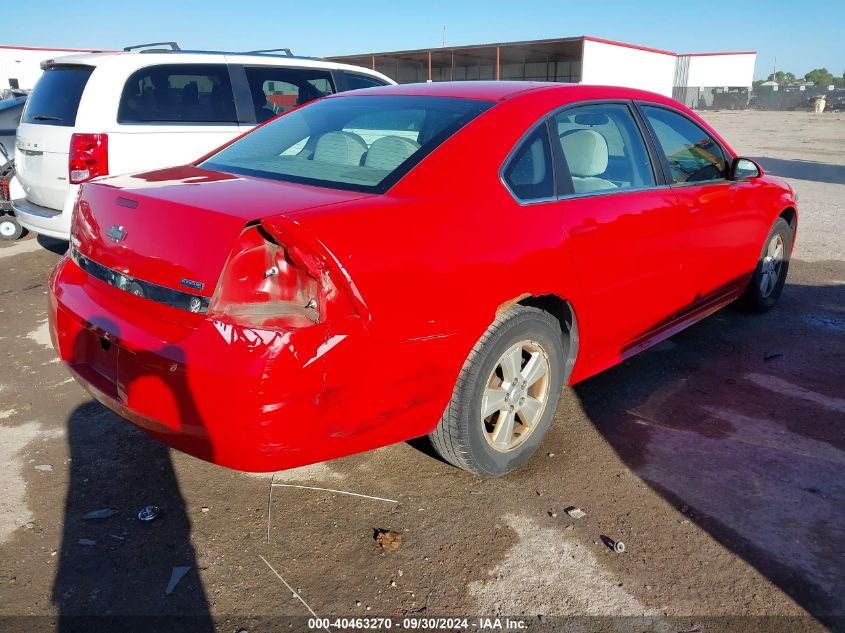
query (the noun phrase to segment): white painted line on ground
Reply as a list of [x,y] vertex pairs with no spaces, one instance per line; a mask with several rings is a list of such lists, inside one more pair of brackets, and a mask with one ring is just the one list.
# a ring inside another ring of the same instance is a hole
[[[300,602],[302,603],[315,619],[319,619],[319,617],[305,601],[285,580],[272,566],[263,556],[259,554],[259,558],[264,562],[271,571]],[[322,627],[324,631],[329,631],[323,627]]]

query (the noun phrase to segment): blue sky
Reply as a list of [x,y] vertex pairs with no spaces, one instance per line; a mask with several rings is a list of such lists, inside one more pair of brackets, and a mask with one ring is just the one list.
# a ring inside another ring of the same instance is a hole
[[700,52],[726,50],[757,50],[756,78],[768,76],[777,57],[777,68],[802,75],[814,67],[826,67],[837,76],[845,72],[845,3],[831,0],[770,0],[763,2],[736,0],[703,3],[615,0],[570,2],[500,1],[429,0],[425,2],[337,2],[328,0],[305,2],[207,0],[203,2],[148,0],[141,3],[92,0],[80,3],[63,0],[13,0],[3,8],[0,44],[49,47],[120,48],[124,45],[163,40],[176,40],[185,48],[244,50],[290,46],[297,54],[322,56],[439,46],[444,25],[447,45],[456,45],[571,36],[586,34],[680,52]]

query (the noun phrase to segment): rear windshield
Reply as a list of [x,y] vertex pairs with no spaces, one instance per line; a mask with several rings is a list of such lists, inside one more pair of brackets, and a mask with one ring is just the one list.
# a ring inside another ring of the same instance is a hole
[[405,96],[357,96],[324,99],[289,113],[261,127],[204,161],[200,166],[217,171],[334,188],[380,193],[386,191],[424,157],[462,127],[491,106],[494,102],[466,99]]
[[41,76],[28,99],[21,123],[63,126],[74,126],[81,97],[94,67],[74,65],[48,67]]

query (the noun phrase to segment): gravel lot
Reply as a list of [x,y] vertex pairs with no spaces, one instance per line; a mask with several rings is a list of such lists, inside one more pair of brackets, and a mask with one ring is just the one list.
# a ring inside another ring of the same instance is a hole
[[[845,630],[845,369],[845,114],[718,112],[705,115],[740,153],[759,159],[770,172],[787,177],[800,195],[800,234],[781,304],[767,315],[750,317],[728,309],[615,368],[565,391],[553,430],[531,463],[502,480],[480,480],[434,459],[420,441],[270,476],[242,474],[215,467],[159,446],[91,400],[54,357],[46,327],[45,282],[64,245],[32,238],[0,248],[0,349],[4,371],[0,378],[0,630],[105,630],[109,623],[86,616],[192,616],[182,630],[221,631],[309,630],[303,617],[393,617],[467,616],[479,629],[477,616],[515,615],[532,630],[739,630]],[[404,536],[398,551],[382,551],[373,538],[374,528],[394,529]],[[120,621],[115,630],[162,630],[165,620]],[[147,524],[136,520],[137,511],[151,503],[161,507],[161,517]],[[175,567],[189,567],[170,595],[165,592]],[[105,508],[118,511],[108,519],[86,520],[84,514]],[[623,540],[628,551],[614,554],[604,541]],[[586,517],[571,520],[564,507],[583,507]],[[381,498],[350,496],[306,487],[337,489]],[[55,616],[76,616],[60,624]]]

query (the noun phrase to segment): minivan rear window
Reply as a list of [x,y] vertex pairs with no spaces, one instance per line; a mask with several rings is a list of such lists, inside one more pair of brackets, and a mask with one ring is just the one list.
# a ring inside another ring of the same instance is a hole
[[89,66],[72,65],[56,65],[47,67],[38,81],[28,99],[21,123],[74,127],[81,96],[94,68]]

